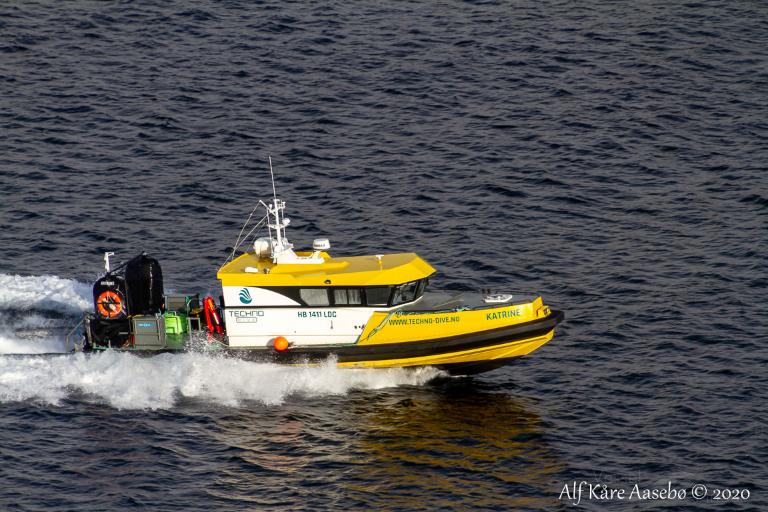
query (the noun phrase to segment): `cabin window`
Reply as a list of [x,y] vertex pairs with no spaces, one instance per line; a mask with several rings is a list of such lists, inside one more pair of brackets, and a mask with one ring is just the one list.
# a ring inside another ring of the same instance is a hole
[[329,299],[327,289],[323,288],[304,288],[300,290],[300,296],[303,302],[310,306],[329,306]]
[[365,289],[366,303],[370,306],[384,306],[388,305],[389,298],[390,294],[390,287],[370,287]]
[[418,298],[422,296],[426,288],[428,279],[422,279],[418,281],[418,286],[416,294],[416,298]]
[[353,289],[334,289],[334,301],[335,305],[362,305],[362,293],[360,289]]
[[393,305],[397,305],[405,303],[414,301],[417,297],[417,293],[420,281],[414,281],[398,286],[395,290]]

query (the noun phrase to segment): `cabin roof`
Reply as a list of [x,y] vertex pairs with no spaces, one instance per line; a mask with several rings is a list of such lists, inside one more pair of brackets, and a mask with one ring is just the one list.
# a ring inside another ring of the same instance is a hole
[[[260,258],[252,253],[246,253],[221,267],[216,276],[222,281],[222,286],[361,286],[396,285],[428,277],[437,271],[415,253],[382,254],[380,262],[376,255],[333,258],[326,253],[321,253],[324,262],[311,264],[274,264],[270,258]],[[312,253],[296,253],[300,256],[308,256]]]

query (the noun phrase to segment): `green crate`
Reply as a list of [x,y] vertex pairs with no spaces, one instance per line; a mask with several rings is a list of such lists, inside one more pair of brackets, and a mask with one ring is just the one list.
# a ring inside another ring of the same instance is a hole
[[165,320],[165,330],[166,334],[184,334],[188,332],[188,327],[187,316],[176,312],[166,312],[163,316]]

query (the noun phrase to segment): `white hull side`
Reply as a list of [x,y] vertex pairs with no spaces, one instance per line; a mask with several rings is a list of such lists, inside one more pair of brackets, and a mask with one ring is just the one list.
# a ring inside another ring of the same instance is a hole
[[259,306],[301,306],[297,302],[281,294],[263,288],[248,286],[223,286],[223,292],[224,302],[226,307],[236,307],[240,306],[244,307]]
[[339,344],[353,344],[358,340],[372,314],[382,308],[353,307],[349,308],[293,308],[289,307],[271,308],[234,308],[226,307],[224,313],[224,320],[230,347],[236,348],[249,347],[269,347],[276,336],[283,336],[296,346],[305,346]]

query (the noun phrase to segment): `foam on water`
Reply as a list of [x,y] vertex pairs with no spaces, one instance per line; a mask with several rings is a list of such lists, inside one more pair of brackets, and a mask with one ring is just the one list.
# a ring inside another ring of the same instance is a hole
[[0,274],[0,354],[35,354],[65,351],[65,336],[69,326],[75,324],[77,315],[91,308],[91,286],[74,280],[47,275],[43,276],[25,276]]
[[65,340],[57,338],[42,338],[38,340],[33,340],[19,339],[11,335],[6,335],[0,334],[0,354],[40,354],[65,352]]
[[163,354],[153,357],[139,357],[132,354],[108,351],[102,353],[45,356],[0,357],[0,401],[9,402],[31,400],[56,405],[68,397],[83,393],[120,409],[167,409],[173,407],[181,397],[197,398],[228,406],[237,406],[244,402],[255,401],[270,405],[282,403],[287,397],[297,394],[308,396],[343,394],[353,389],[376,389],[406,385],[421,385],[441,374],[438,370],[427,368],[409,370],[401,369],[374,370],[362,369],[339,369],[332,359],[318,367],[289,367],[193,353],[177,354]]
[[9,309],[20,310],[49,310],[73,314],[82,312],[91,308],[91,285],[73,280],[50,275],[34,276],[25,276],[0,274],[0,311]]

